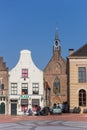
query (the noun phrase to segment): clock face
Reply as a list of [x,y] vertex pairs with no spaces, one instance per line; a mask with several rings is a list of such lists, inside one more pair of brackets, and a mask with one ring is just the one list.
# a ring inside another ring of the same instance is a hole
[[58,46],[58,41],[57,42],[56,40],[55,45]]

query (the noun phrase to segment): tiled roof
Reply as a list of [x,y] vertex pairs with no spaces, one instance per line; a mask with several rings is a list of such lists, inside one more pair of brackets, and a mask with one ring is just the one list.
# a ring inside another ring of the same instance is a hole
[[70,57],[75,56],[83,56],[81,57],[86,56],[87,56],[87,44],[86,44],[80,48],[72,54],[71,53]]

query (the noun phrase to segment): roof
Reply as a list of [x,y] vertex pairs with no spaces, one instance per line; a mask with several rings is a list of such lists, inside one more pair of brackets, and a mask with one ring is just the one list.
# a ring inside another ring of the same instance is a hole
[[87,44],[86,44],[80,48],[76,51],[71,54],[70,57],[75,56],[81,56],[82,57],[87,56]]

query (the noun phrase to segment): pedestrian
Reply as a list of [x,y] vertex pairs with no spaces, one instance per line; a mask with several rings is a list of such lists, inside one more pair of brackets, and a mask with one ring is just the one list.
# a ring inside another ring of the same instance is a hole
[[39,106],[37,107],[37,111],[36,115],[40,115],[40,113],[41,107]]
[[33,113],[30,107],[28,111],[29,115],[33,115]]

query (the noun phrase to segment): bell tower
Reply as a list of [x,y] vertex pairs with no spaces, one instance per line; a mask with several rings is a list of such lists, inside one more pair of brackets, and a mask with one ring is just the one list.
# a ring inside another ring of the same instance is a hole
[[61,54],[61,49],[60,42],[58,34],[58,29],[56,27],[56,32],[54,41],[53,50],[53,55],[54,55],[59,57]]

